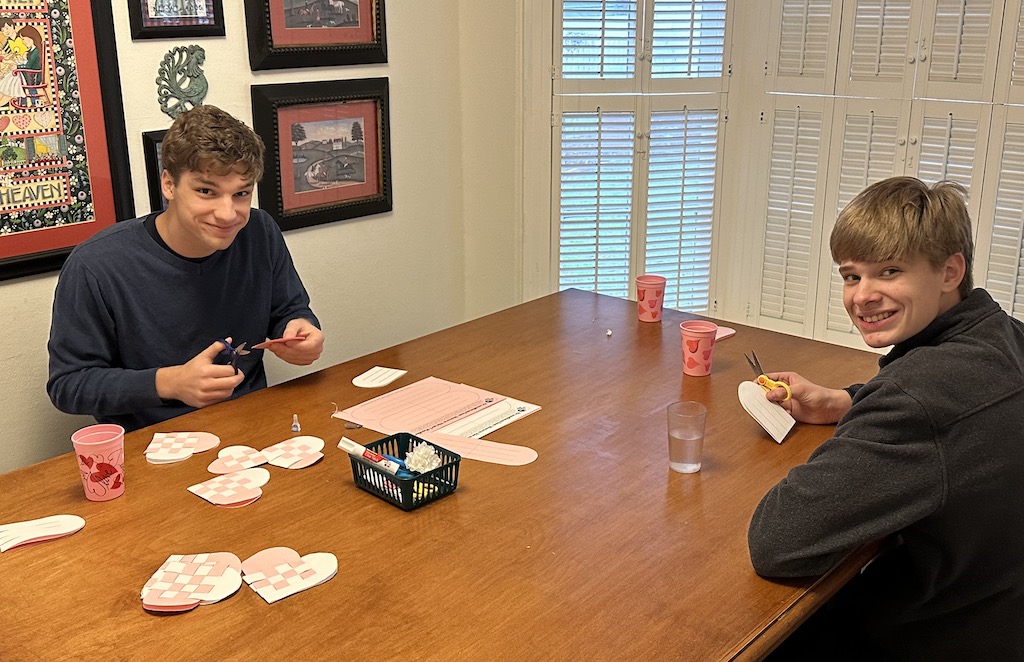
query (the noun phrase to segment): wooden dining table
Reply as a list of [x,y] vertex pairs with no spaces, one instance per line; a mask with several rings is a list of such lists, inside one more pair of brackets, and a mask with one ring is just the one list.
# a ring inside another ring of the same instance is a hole
[[[782,444],[775,443],[738,403],[737,386],[753,376],[743,354],[754,348],[767,371],[791,370],[824,385],[839,387],[869,379],[877,369],[878,355],[736,324],[736,334],[715,344],[711,374],[700,378],[682,374],[679,322],[696,316],[666,309],[662,322],[638,322],[635,302],[567,289],[125,435],[125,494],[109,502],[86,501],[71,453],[0,475],[0,524],[62,514],[79,515],[87,522],[77,534],[0,553],[0,660],[659,660],[745,660],[762,658],[860,569],[871,550],[857,550],[823,577],[777,580],[759,577],[750,566],[746,537],[749,520],[761,496],[832,434],[833,426],[797,424]],[[342,434],[364,445],[385,435],[369,429],[350,429],[331,413],[431,376],[539,405],[541,410],[488,434],[490,441],[532,447],[539,457],[527,465],[509,466],[463,458],[455,492],[408,513],[354,485],[350,458],[336,446]],[[329,581],[269,605],[244,583],[235,595],[184,613],[163,616],[143,610],[139,591],[169,555],[229,551],[241,559],[278,545],[306,554],[326,551],[338,557],[338,573]],[[185,489],[212,477],[207,468],[217,449],[168,465],[149,464],[143,452],[155,432],[202,431],[216,434],[223,446],[265,447],[292,437],[293,414],[302,432],[325,440],[324,460],[300,471],[272,467],[261,498],[244,508],[217,508]],[[702,469],[683,475],[668,469],[666,405],[679,400],[699,400],[708,410]],[[404,369],[408,374],[381,389],[358,388],[351,379],[376,366]]]

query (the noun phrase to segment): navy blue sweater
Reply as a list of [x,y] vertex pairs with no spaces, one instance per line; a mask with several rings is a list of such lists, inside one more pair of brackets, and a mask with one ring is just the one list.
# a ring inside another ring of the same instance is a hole
[[[157,368],[184,364],[219,338],[231,337],[235,345],[246,341],[250,346],[269,337],[280,337],[288,321],[302,317],[319,326],[277,224],[265,211],[252,209],[249,221],[229,247],[200,262],[186,260],[161,247],[147,231],[142,218],[125,221],[104,229],[75,248],[62,269],[55,294],[50,335],[48,393],[55,406],[68,413],[93,415],[100,422],[118,423],[131,431],[193,410],[179,401],[162,401],[156,392],[155,375]],[[233,397],[267,386],[261,349],[239,358],[238,367],[246,375]]]

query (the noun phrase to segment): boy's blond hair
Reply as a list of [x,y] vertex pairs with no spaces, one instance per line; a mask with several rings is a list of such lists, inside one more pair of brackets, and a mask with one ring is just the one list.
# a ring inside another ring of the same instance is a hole
[[893,177],[870,185],[855,197],[840,213],[830,238],[830,247],[833,260],[838,264],[845,260],[872,262],[924,258],[936,269],[941,268],[950,256],[961,252],[965,261],[965,274],[958,290],[963,299],[973,290],[972,268],[974,247],[970,220],[966,205],[967,190],[957,182],[943,181],[930,186],[913,177]]
[[165,134],[161,146],[162,167],[169,173],[176,184],[184,171],[210,173],[221,176],[234,172],[249,178],[256,183],[263,176],[265,147],[263,141],[253,130],[237,119],[215,106],[199,105],[179,115]]

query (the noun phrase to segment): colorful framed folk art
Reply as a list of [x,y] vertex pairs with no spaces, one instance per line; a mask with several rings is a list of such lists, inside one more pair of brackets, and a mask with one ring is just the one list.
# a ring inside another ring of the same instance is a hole
[[388,78],[371,78],[252,86],[253,127],[266,143],[266,168],[259,188],[260,206],[272,214],[283,229],[287,230],[389,211],[392,207]]
[[387,62],[385,31],[384,0],[244,0],[248,35],[250,66],[252,70],[345,65]]
[[174,38],[216,36],[225,36],[225,29],[222,0],[127,0],[132,39]]
[[0,39],[4,41],[0,63],[0,280],[58,269],[72,248],[104,227],[134,215],[122,105],[110,3],[105,0],[0,0]]

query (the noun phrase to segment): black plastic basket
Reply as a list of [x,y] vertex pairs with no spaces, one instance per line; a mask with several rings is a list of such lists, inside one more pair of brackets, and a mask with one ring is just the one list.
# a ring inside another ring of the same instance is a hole
[[408,452],[418,443],[430,443],[442,460],[441,466],[431,471],[415,475],[411,478],[400,478],[385,471],[367,460],[349,455],[355,484],[360,488],[404,510],[409,511],[441,498],[453,492],[457,486],[461,456],[409,433],[400,433],[366,444],[366,448],[382,455],[390,455],[404,460]]

